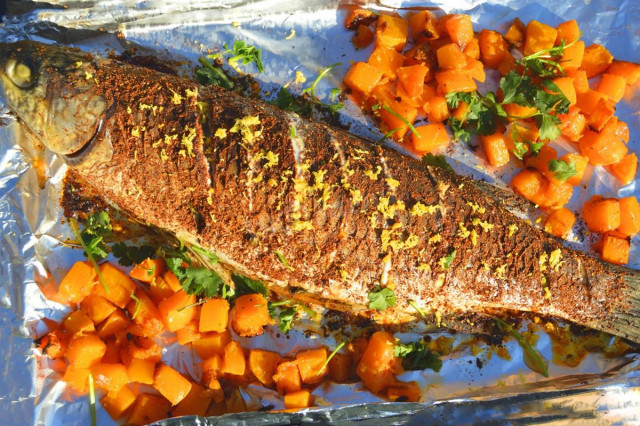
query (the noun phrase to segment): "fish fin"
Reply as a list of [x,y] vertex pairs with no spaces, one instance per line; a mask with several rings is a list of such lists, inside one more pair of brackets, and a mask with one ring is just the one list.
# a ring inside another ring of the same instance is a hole
[[637,343],[640,343],[640,271],[631,270],[626,268],[616,267],[623,276],[624,287],[620,296],[612,306],[612,315],[610,320],[605,322],[600,328],[609,333],[623,337]]

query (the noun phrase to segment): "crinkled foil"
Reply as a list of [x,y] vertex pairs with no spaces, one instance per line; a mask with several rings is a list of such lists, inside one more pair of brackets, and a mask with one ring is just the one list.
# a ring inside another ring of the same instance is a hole
[[[339,86],[351,60],[365,60],[371,49],[355,52],[349,41],[352,34],[343,29],[339,1],[212,0],[190,1],[75,1],[69,4],[56,0],[45,3],[8,1],[8,13],[0,26],[0,43],[28,39],[75,46],[100,54],[121,53],[133,46],[140,52],[195,64],[198,56],[239,39],[263,49],[264,73],[248,68],[267,91],[285,85],[298,94],[304,85],[294,84],[296,71],[302,72],[309,84],[320,69],[341,61],[343,65],[321,82],[316,92],[327,97],[330,89]],[[516,342],[506,344],[512,360],[506,361],[497,356],[484,360],[480,368],[468,349],[446,357],[441,371],[406,372],[399,379],[417,381],[425,391],[420,404],[387,403],[363,389],[361,384],[324,384],[313,391],[319,409],[290,413],[251,412],[206,419],[189,418],[166,420],[163,424],[283,424],[313,422],[380,424],[381,417],[391,424],[471,423],[476,421],[496,423],[506,420],[517,423],[572,422],[579,423],[622,423],[640,420],[640,359],[635,355],[611,359],[592,353],[575,369],[549,363],[549,380],[527,369]],[[44,159],[48,179],[42,188],[29,162],[30,152],[18,127],[0,101],[0,215],[0,343],[5,361],[0,364],[0,410],[3,424],[89,424],[89,405],[86,398],[67,400],[63,385],[47,365],[47,360],[32,350],[32,339],[48,332],[42,318],[62,319],[67,312],[63,306],[47,301],[38,287],[58,280],[81,254],[61,243],[71,234],[60,222],[59,196],[64,167],[60,160],[47,154]],[[514,18],[535,19],[553,25],[569,19],[578,20],[586,42],[603,43],[618,59],[640,61],[640,2],[609,0],[505,0],[501,2],[473,0],[425,2],[412,1],[380,1],[370,6],[378,9],[435,6],[447,12],[471,13],[475,29],[488,28],[504,31]],[[335,348],[333,339],[309,338],[294,330],[287,340],[272,331],[258,338],[241,340],[245,347],[268,347],[283,354],[323,344]],[[481,159],[459,145],[450,152],[455,170],[500,184],[508,183],[515,169],[488,170]],[[571,206],[574,211],[593,193],[614,196],[640,195],[635,182],[621,189],[600,166],[588,178],[588,189],[574,195]],[[632,151],[640,149],[639,90],[627,95],[618,108],[618,116],[630,125]],[[162,360],[197,379],[200,374],[191,352],[168,340]],[[250,385],[240,390],[250,410],[269,405],[276,409],[284,408],[275,391]],[[379,131],[350,103],[340,113],[355,134],[379,139]],[[552,359],[550,338],[542,333],[537,347],[547,359]],[[630,266],[640,270],[640,239],[635,238]],[[589,251],[589,240],[583,235],[573,235],[570,245]],[[100,407],[98,425],[114,423]],[[574,149],[568,144],[560,144],[559,153]],[[410,341],[416,334],[405,333],[397,337]]]

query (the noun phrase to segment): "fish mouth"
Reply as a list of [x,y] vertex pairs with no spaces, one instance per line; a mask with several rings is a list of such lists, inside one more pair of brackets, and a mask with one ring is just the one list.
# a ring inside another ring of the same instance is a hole
[[79,149],[72,153],[61,155],[62,159],[69,165],[78,165],[92,150],[98,140],[104,133],[104,122],[109,119],[115,110],[116,101],[114,100],[110,107],[102,113],[95,130],[92,136]]

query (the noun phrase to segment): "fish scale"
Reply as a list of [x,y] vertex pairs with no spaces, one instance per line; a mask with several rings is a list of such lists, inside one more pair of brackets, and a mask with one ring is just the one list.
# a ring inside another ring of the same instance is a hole
[[[48,102],[39,96],[43,84],[63,92],[70,111],[76,111],[80,100],[93,99],[93,105],[116,105],[95,120],[78,120],[59,111],[51,112],[66,125],[36,130],[44,145],[63,155],[75,147],[61,146],[59,128],[75,128],[78,135],[95,134],[70,165],[96,191],[127,214],[217,254],[230,269],[263,281],[276,292],[287,292],[328,307],[368,316],[382,323],[395,324],[416,320],[418,313],[408,302],[437,315],[493,314],[497,311],[519,311],[558,317],[640,342],[638,274],[634,271],[608,264],[571,248],[507,211],[494,188],[422,163],[318,122],[308,121],[267,104],[215,87],[202,87],[184,79],[58,47],[26,42],[2,46],[0,77],[10,107],[26,127],[34,127],[34,106]],[[4,65],[11,60],[31,64],[34,82],[28,89],[15,86]],[[368,295],[381,285],[393,289],[397,299],[394,307],[380,312],[368,309]],[[67,54],[84,57],[82,70],[51,65],[51,60]],[[275,252],[281,253],[291,267],[284,266]],[[90,81],[83,76],[88,71],[96,78]]]

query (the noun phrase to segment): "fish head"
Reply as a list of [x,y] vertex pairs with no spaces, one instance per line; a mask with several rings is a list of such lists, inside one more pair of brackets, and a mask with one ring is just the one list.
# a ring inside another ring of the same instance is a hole
[[70,160],[81,155],[89,149],[93,141],[100,132],[103,120],[112,102],[100,94],[96,76],[97,63],[90,55],[73,49],[28,41],[9,44],[0,43],[0,85],[8,107],[18,118],[22,125],[38,138],[41,143],[53,152]]

